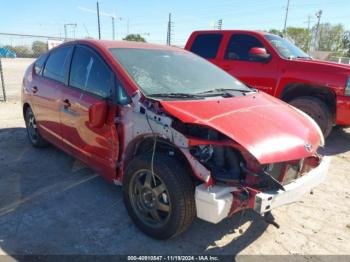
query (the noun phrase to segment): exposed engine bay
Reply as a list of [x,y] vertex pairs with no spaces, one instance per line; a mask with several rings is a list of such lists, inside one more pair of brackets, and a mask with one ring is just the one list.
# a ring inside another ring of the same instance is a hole
[[121,181],[123,174],[123,168],[134,155],[145,152],[164,153],[184,161],[195,176],[197,216],[205,220],[216,223],[239,210],[264,206],[265,210],[256,210],[261,213],[269,211],[272,207],[263,203],[274,198],[268,197],[264,201],[255,197],[261,193],[286,191],[285,187],[297,180],[305,174],[320,165],[322,158],[316,154],[312,154],[308,157],[296,160],[262,164],[245,148],[220,132],[210,127],[198,124],[186,123],[168,114],[157,100],[149,99],[136,92],[132,99],[133,103],[124,107],[120,115],[122,119],[117,118],[119,123],[123,123],[122,133],[124,138],[119,166],[120,173],[117,180]]

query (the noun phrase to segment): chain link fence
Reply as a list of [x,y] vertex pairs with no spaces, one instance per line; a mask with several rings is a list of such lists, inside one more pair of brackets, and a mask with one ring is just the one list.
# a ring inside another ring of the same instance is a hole
[[6,96],[5,84],[4,80],[3,69],[1,57],[0,58],[0,101],[2,101],[6,102],[7,99]]
[[350,57],[340,57],[331,56],[328,60],[332,62],[340,63],[342,64],[346,64],[350,65]]
[[20,92],[24,73],[27,67],[38,57],[42,54],[47,52],[50,49],[63,42],[71,39],[66,39],[63,37],[50,36],[30,35],[3,33],[0,32],[0,57],[1,61],[0,68],[0,101],[13,100],[18,101],[20,98]]
[[36,58],[47,51],[58,43],[65,41],[63,37],[50,36],[30,35],[14,34],[4,33],[0,33],[0,57],[13,58]]

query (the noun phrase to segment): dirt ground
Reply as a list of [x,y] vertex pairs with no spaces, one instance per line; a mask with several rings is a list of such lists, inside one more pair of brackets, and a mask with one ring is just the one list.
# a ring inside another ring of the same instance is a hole
[[303,255],[350,254],[350,129],[336,128],[328,139],[324,154],[333,156],[330,170],[326,180],[310,194],[304,196],[299,202],[274,210],[273,214],[280,228],[266,224],[260,216],[250,211],[238,214],[216,225],[196,219],[189,230],[177,238],[165,241],[154,240],[142,234],[133,224],[123,206],[121,188],[109,183],[73,158],[53,147],[42,149],[32,148],[27,140],[22,117],[20,102],[13,102],[19,98],[15,90],[12,102],[0,103],[0,254],[18,255],[25,254],[180,254],[214,254],[218,255],[251,254],[299,254]]

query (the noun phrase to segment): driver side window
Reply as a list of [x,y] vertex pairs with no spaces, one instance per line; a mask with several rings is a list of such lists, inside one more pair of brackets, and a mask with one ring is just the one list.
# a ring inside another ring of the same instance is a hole
[[264,48],[264,46],[261,42],[260,40],[253,36],[242,34],[233,34],[230,39],[226,50],[224,58],[227,60],[254,61],[249,58],[249,52],[251,48],[256,47]]
[[73,56],[71,67],[70,78],[69,82],[70,86],[75,87],[88,92],[99,96],[103,98],[107,98],[111,96],[114,83],[114,76],[110,69],[106,65],[97,55],[88,48],[84,46],[77,46]]

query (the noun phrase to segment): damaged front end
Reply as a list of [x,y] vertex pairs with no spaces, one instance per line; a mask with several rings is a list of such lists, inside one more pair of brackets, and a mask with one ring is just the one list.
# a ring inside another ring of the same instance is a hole
[[[230,111],[232,124],[228,125],[231,130],[224,124],[217,125],[213,124],[220,116],[220,112],[212,112],[214,116],[201,117],[195,112],[190,112],[179,106],[174,110],[173,104],[147,98],[137,92],[132,99],[132,103],[122,108],[121,117],[117,119],[121,126],[122,137],[118,181],[121,182],[124,168],[133,157],[141,152],[156,150],[178,158],[186,163],[194,175],[196,187],[195,196],[197,215],[201,219],[214,223],[218,223],[223,219],[243,209],[251,208],[261,214],[267,212],[276,207],[293,202],[309,191],[323,180],[329,166],[329,158],[319,156],[316,152],[320,138],[315,138],[315,133],[310,133],[310,139],[313,149],[299,154],[300,148],[292,147],[291,144],[296,145],[301,137],[296,138],[286,133],[277,134],[274,127],[276,139],[258,132],[261,138],[245,133],[245,127],[241,126],[242,133],[237,132],[238,119],[242,117],[234,110]],[[262,144],[271,145],[276,141],[293,141],[284,148],[281,144],[279,149],[266,149],[272,153],[261,152]],[[227,120],[228,113],[222,113],[223,121]],[[306,120],[300,119],[305,124]],[[288,150],[292,151],[288,156]]]

